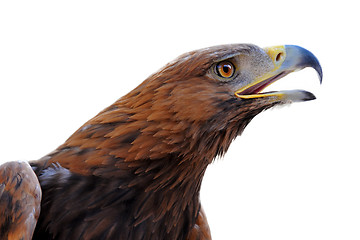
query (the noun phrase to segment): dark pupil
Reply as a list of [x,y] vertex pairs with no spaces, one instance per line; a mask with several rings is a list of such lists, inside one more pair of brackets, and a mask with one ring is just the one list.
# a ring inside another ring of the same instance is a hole
[[227,65],[225,65],[223,66],[223,70],[225,73],[229,73],[230,69],[231,68]]

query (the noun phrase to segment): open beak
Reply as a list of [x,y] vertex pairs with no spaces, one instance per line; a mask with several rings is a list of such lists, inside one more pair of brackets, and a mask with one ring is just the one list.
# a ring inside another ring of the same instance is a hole
[[272,70],[254,79],[254,81],[238,90],[235,93],[236,96],[243,99],[247,99],[267,97],[276,99],[276,100],[297,102],[302,101],[306,101],[315,99],[315,97],[312,93],[302,90],[292,90],[260,93],[263,89],[281,78],[292,72],[300,70],[310,66],[317,71],[321,84],[322,80],[322,70],[319,62],[315,56],[309,51],[301,47],[293,45],[285,45],[283,46],[278,46],[266,48],[264,49],[266,53],[270,58],[274,66]]

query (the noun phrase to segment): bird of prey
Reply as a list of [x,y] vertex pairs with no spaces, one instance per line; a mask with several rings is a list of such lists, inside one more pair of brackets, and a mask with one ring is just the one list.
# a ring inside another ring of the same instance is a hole
[[225,154],[231,142],[242,133],[247,124],[260,112],[278,105],[316,99],[312,93],[302,90],[292,90],[264,92],[264,88],[290,73],[308,67],[314,68],[322,80],[322,71],[318,59],[309,51],[296,45],[286,45],[264,48],[249,44],[231,44],[210,47],[183,54],[149,77],[133,90],[102,111],[83,125],[61,145],[55,150],[37,161],[23,162],[10,162],[0,166],[0,239],[7,239],[150,239],[155,240],[169,239],[206,240],[211,239],[209,227],[199,199],[201,183],[207,167],[217,156]]

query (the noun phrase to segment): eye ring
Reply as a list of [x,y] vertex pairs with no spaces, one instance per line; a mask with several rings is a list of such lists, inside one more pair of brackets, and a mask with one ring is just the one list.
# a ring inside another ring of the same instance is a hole
[[217,75],[223,78],[227,79],[232,78],[235,72],[235,68],[233,64],[231,62],[227,61],[223,61],[216,64],[215,69]]

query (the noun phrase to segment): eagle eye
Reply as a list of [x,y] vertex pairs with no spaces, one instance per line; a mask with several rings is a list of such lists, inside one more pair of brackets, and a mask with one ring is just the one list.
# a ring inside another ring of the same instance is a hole
[[227,61],[223,61],[216,64],[215,69],[216,74],[222,78],[228,79],[232,77],[233,76],[235,72],[235,68],[233,64],[231,62]]

